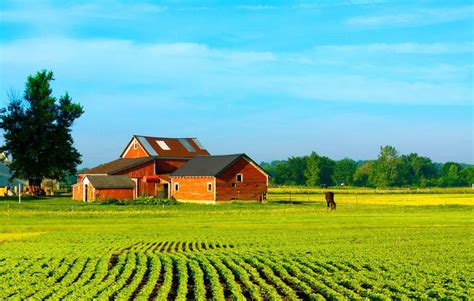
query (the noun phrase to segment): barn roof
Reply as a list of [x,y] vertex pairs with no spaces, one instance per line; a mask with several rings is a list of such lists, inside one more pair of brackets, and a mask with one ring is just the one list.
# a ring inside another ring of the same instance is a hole
[[153,157],[144,157],[142,158],[122,158],[106,163],[80,173],[84,175],[89,174],[113,174],[145,163],[150,161],[154,159]]
[[140,144],[149,156],[170,157],[174,157],[191,158],[197,156],[208,156],[209,153],[197,138],[175,138],[157,137],[134,135],[123,151],[121,157],[126,153],[135,138]]
[[113,176],[103,175],[87,175],[86,177],[90,182],[93,187],[97,189],[114,188],[135,188],[135,182],[130,179],[127,175],[117,175]]
[[240,158],[244,158],[253,164],[263,172],[266,174],[264,170],[249,157],[245,154],[233,154],[231,155],[203,156],[197,156],[190,160],[180,168],[170,175],[171,177],[178,176],[216,176],[218,175],[229,167]]

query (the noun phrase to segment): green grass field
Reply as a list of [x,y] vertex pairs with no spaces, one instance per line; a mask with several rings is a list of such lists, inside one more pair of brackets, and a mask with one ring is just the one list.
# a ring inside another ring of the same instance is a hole
[[199,299],[231,300],[354,299],[471,299],[474,294],[473,251],[474,195],[469,190],[418,194],[408,193],[347,191],[336,194],[337,212],[327,212],[321,191],[314,191],[274,189],[270,195],[268,204],[246,204],[206,205],[182,204],[165,206],[139,205],[128,206],[74,203],[69,198],[55,198],[44,200],[25,200],[21,205],[13,200],[0,200],[0,299],[110,299],[124,300]]

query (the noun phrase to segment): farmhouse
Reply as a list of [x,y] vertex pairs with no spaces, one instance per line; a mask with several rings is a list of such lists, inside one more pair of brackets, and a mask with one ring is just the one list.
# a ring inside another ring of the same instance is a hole
[[212,156],[196,138],[171,138],[153,137],[134,135],[129,141],[118,159],[98,166],[80,173],[77,182],[73,187],[73,200],[91,201],[111,199],[132,199],[142,196],[153,196],[163,198],[174,198],[181,201],[210,202],[236,200],[256,200],[263,201],[266,197],[268,182],[268,174],[249,157],[244,154]]

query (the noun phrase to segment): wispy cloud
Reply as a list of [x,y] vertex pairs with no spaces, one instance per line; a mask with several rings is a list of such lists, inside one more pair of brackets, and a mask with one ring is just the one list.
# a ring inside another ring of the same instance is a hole
[[470,5],[471,6],[450,7],[446,8],[428,9],[418,9],[413,12],[377,15],[361,16],[350,18],[347,20],[347,24],[352,26],[367,27],[386,27],[409,26],[416,26],[450,22],[468,19],[472,19],[474,15],[474,6]]
[[[443,82],[433,82],[420,78],[416,80],[409,80],[387,76],[352,75],[344,68],[324,70],[320,64],[308,69],[301,69],[299,63],[293,60],[296,54],[233,50],[212,48],[202,44],[190,43],[163,43],[141,44],[123,40],[105,40],[36,39],[17,41],[0,46],[0,64],[4,70],[16,70],[8,77],[19,83],[27,74],[42,68],[50,68],[79,86],[83,85],[102,92],[115,91],[117,86],[140,87],[140,91],[160,91],[177,99],[196,99],[205,98],[232,101],[238,99],[250,99],[258,95],[265,95],[270,99],[277,95],[285,95],[290,99],[302,99],[318,101],[328,101],[438,105],[442,104],[459,105],[469,105],[472,99],[471,87],[462,81],[450,80]],[[383,74],[387,67],[381,64],[379,74]],[[422,72],[432,73],[431,69]],[[305,58],[306,53],[299,54]],[[35,49],[34,54],[29,49]],[[320,60],[325,61],[324,55]]]
[[40,2],[31,2],[25,3],[25,6],[19,5],[18,6],[0,11],[0,20],[3,22],[16,22],[41,24],[41,22],[49,23],[53,23],[63,22],[63,24],[68,24],[72,22],[84,22],[88,19],[130,20],[131,19],[143,17],[143,15],[154,14],[163,12],[167,10],[167,6],[139,3],[126,4],[113,1],[106,4],[108,5],[94,3],[78,4],[67,6],[54,7]]
[[238,5],[237,8],[240,9],[247,10],[260,11],[267,10],[271,10],[279,8],[278,6],[266,5],[256,4],[258,5]]
[[316,51],[336,52],[343,53],[376,53],[419,54],[438,54],[461,53],[474,53],[474,42],[446,43],[417,43],[408,42],[404,43],[375,43],[356,45],[324,45],[315,47]]
[[256,11],[265,11],[279,9],[299,9],[303,10],[316,9],[321,9],[342,6],[359,6],[379,4],[387,1],[385,0],[332,0],[330,1],[291,1],[287,3],[277,5],[275,4],[271,5],[265,4],[244,4],[235,6],[239,9],[251,10]]

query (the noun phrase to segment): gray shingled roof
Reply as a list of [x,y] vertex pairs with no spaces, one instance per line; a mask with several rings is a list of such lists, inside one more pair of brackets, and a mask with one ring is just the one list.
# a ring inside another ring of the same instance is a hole
[[231,155],[205,156],[196,156],[190,160],[180,168],[170,175],[171,176],[216,176],[219,174],[233,163],[240,158],[244,156],[248,158],[245,154],[235,154]]
[[135,182],[130,179],[127,175],[118,175],[114,176],[98,175],[87,175],[87,180],[88,178],[90,182],[93,187],[98,189],[113,188],[135,188]]

